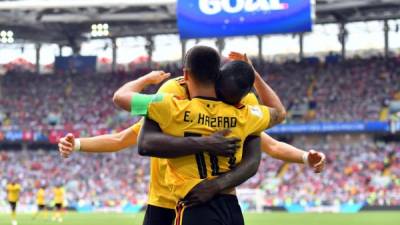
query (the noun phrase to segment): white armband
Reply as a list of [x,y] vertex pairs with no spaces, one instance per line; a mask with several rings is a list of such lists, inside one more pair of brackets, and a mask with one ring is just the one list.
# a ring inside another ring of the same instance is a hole
[[79,138],[75,139],[75,141],[73,150],[75,151],[78,151],[78,153],[81,149],[81,143]]
[[305,152],[305,154],[304,152],[302,156],[303,162],[304,164],[308,166],[309,166],[308,158],[309,152]]

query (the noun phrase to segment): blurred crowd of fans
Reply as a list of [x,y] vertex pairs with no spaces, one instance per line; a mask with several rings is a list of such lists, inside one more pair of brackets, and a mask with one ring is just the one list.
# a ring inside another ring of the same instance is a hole
[[274,64],[267,64],[263,73],[267,81],[277,92],[280,97],[285,104],[292,120],[309,121],[350,121],[373,120],[388,119],[380,117],[382,109],[386,108],[389,101],[395,99],[400,100],[400,69],[398,66],[400,62],[400,58],[394,58],[386,59],[378,57],[363,59],[349,59],[344,62],[320,64],[318,63],[304,63],[288,62],[280,65]]
[[[400,205],[400,146],[390,143],[384,143],[374,142],[370,137],[362,135],[348,135],[315,137],[296,137],[292,143],[307,150],[312,148],[323,151],[326,155],[328,160],[326,169],[322,174],[316,175],[312,170],[301,165],[285,164],[264,154],[261,165],[257,174],[241,186],[241,188],[259,188],[265,192],[264,204],[270,206],[280,206],[284,204],[321,205],[331,205],[349,203],[366,203],[370,205]],[[0,152],[0,169],[1,185],[5,185],[7,178],[18,178],[23,188],[21,202],[26,204],[35,203],[35,194],[38,187],[42,184],[53,186],[58,183],[63,183],[66,190],[68,203],[91,204],[95,206],[114,206],[126,203],[138,204],[146,201],[147,186],[149,181],[149,159],[138,156],[135,149],[128,149],[122,152],[102,155],[78,153],[73,154],[71,158],[65,160],[60,157],[57,151],[6,151]]]
[[[400,149],[398,145],[379,143],[366,136],[340,136],[295,137],[293,145],[307,149],[315,148],[326,153],[328,161],[326,171],[320,175],[314,175],[312,171],[299,165],[288,165],[264,155],[259,173],[241,186],[247,188],[260,188],[265,191],[265,205],[274,206],[293,203],[317,205],[364,202],[373,205],[400,205]],[[388,119],[381,116],[390,100],[400,100],[400,58],[386,59],[374,57],[365,59],[356,58],[341,62],[323,64],[310,62],[288,62],[281,64],[255,62],[256,67],[281,98],[289,113],[288,121],[352,121]],[[19,73],[11,73],[0,78],[0,130],[15,129],[51,130],[124,129],[139,120],[116,108],[111,101],[113,93],[119,86],[150,71],[148,68],[138,68],[133,73],[101,74],[52,75],[39,75]],[[62,160],[57,151],[0,151],[0,185],[4,186],[9,177],[18,177],[23,188],[21,199],[22,203],[34,203],[36,190],[41,184],[52,185],[57,182],[65,183],[68,202],[113,206],[125,203],[143,203],[146,199],[146,195],[149,178],[149,160],[139,157],[133,148],[124,152],[102,155],[74,154],[69,160]],[[169,71],[175,76],[180,76],[182,72],[178,64],[173,63],[153,69]],[[150,87],[146,92],[153,93],[159,87]],[[4,192],[0,192],[0,199],[4,199]]]
[[273,206],[295,203],[305,205],[331,205],[349,203],[366,203],[370,205],[400,205],[400,146],[396,143],[375,142],[369,137],[362,135],[351,135],[329,136],[301,137],[296,137],[292,144],[305,149],[316,149],[325,153],[327,157],[327,166],[325,171],[318,175],[313,174],[312,170],[302,165],[286,164],[273,159],[264,154],[258,174],[242,186],[253,188],[260,187],[266,192],[266,205]]
[[[122,152],[111,154],[74,154],[70,159],[62,159],[57,151],[0,151],[0,165],[1,189],[4,190],[7,181],[15,179],[21,184],[22,190],[20,204],[36,204],[36,195],[38,188],[44,185],[50,188],[47,191],[47,200],[50,205],[51,202],[52,190],[51,188],[59,184],[63,185],[66,191],[66,201],[69,206],[77,206],[73,204],[90,204],[94,206],[111,207],[123,204],[128,202],[132,204],[144,203],[147,199],[147,187],[149,179],[149,160],[138,156],[135,149],[128,149]],[[0,195],[0,199],[5,199],[5,192],[1,190]]]
[[[386,59],[374,57],[366,59],[350,59],[344,62],[328,63],[323,64],[310,62],[287,62],[282,64],[264,63],[262,67],[259,62],[255,61],[256,66],[269,84],[275,89],[287,108],[289,115],[288,121],[354,121],[388,119],[380,114],[386,108],[389,101],[395,99],[400,100],[400,75],[399,58]],[[116,108],[111,101],[113,92],[124,83],[150,71],[148,68],[138,68],[132,73],[103,74],[51,75],[41,75],[13,73],[0,78],[0,127],[4,128],[29,129],[80,129],[125,128],[137,120]],[[154,68],[171,72],[175,77],[182,74],[181,68],[175,63],[165,65]],[[155,92],[158,87],[151,87],[147,92]]]

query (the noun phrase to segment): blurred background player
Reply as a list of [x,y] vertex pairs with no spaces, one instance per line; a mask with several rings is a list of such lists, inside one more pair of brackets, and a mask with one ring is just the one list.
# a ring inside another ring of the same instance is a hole
[[12,180],[7,186],[7,199],[10,205],[11,209],[12,223],[13,225],[17,225],[16,215],[16,211],[17,203],[18,202],[21,190],[21,188],[20,184],[18,184],[16,180]]
[[59,183],[53,190],[54,197],[55,209],[54,215],[52,219],[54,221],[62,222],[63,220],[62,215],[63,217],[63,205],[64,201],[65,191],[61,183]]
[[36,214],[34,215],[33,219],[36,219],[39,215],[43,215],[43,218],[46,219],[47,219],[47,215],[46,200],[46,190],[45,192],[46,186],[44,185],[42,185],[38,190],[36,197],[36,199],[38,210]]

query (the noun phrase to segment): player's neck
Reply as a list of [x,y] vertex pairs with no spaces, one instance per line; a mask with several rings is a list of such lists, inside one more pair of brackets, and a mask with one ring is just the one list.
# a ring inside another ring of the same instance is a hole
[[202,86],[197,85],[193,85],[189,90],[190,95],[192,98],[195,97],[200,97],[198,96],[207,97],[217,98],[216,94],[214,85]]

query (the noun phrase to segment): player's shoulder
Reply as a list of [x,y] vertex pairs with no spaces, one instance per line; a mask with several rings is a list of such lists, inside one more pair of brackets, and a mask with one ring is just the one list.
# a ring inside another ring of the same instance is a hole
[[243,97],[240,103],[245,105],[249,104],[250,105],[257,105],[259,104],[258,100],[256,96],[253,92],[248,93],[245,97]]
[[163,84],[158,91],[158,93],[170,93],[183,96],[186,96],[186,82],[183,77],[176,77],[178,78],[174,78],[170,79]]
[[258,105],[245,105],[244,109],[245,108],[246,108],[248,112],[249,116],[253,117],[262,118],[264,115],[265,117],[265,112],[269,110],[268,109],[266,106]]
[[180,77],[172,78],[170,79],[165,82],[162,86],[185,86],[186,84],[186,82],[183,76],[178,76]]

